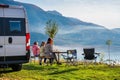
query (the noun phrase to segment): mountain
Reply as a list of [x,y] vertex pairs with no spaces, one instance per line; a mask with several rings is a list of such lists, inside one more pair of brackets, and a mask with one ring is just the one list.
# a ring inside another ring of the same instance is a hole
[[47,11],[48,13],[56,15],[62,16],[62,14],[55,10],[51,11]]
[[88,22],[83,21],[75,18],[70,17],[66,17],[62,15],[62,14],[55,10],[51,11],[46,11],[37,6],[30,4],[18,2],[11,0],[0,0],[0,3],[4,4],[17,5],[24,6],[27,12],[28,20],[30,29],[31,37],[31,43],[33,43],[35,41],[41,42],[42,41],[46,41],[48,36],[44,34],[44,29],[47,21],[51,19],[57,22],[59,26],[59,31],[54,40],[56,45],[105,45],[106,41],[110,39],[113,43],[113,45],[117,45],[120,46],[120,42],[119,44],[120,38],[120,30],[116,29],[112,30],[107,29],[103,26],[96,24]]
[[119,33],[120,33],[120,28],[116,28],[112,29],[112,31]]
[[19,6],[23,5],[26,9],[27,13],[30,26],[35,27],[33,26],[43,27],[49,19],[51,19],[55,21],[59,24],[60,27],[68,26],[83,25],[93,25],[94,27],[95,24],[84,22],[80,20],[73,18],[62,16],[62,14],[54,10],[55,11],[45,11],[39,7],[36,6],[31,4],[22,3],[14,1],[4,0],[0,0],[0,3],[8,4],[15,5],[21,5]]

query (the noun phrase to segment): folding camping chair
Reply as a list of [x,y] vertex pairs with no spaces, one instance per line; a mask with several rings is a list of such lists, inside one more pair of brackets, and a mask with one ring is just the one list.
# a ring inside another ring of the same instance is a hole
[[83,48],[83,50],[84,54],[83,52],[84,58],[84,63],[86,63],[86,61],[94,61],[94,63],[96,63],[97,55],[96,57],[95,53],[96,55],[95,50],[94,48]]
[[62,54],[64,60],[65,60],[68,66],[68,64],[71,65],[69,64],[76,65],[77,63],[77,50],[75,49],[73,50],[67,50],[67,54],[65,55],[66,54]]

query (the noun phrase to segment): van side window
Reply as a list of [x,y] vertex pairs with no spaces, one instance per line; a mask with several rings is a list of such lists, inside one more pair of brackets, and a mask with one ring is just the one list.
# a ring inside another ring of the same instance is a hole
[[0,28],[0,37],[2,32],[1,31],[1,25]]
[[10,27],[10,32],[17,33],[21,32],[21,22],[19,21],[9,21]]
[[0,36],[4,35],[3,34],[3,22],[1,18],[0,19]]
[[7,18],[4,20],[5,26],[5,36],[25,36],[26,31],[25,33],[26,30],[25,19],[26,18]]

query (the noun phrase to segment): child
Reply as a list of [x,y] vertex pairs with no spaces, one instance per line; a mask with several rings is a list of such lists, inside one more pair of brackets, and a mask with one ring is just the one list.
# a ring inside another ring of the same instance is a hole
[[32,49],[34,57],[34,64],[35,62],[35,58],[38,57],[40,49],[38,45],[38,42],[34,42],[33,47],[32,45]]

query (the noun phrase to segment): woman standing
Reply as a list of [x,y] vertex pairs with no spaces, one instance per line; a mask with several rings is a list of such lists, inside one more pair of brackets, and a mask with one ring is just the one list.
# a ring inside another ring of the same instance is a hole
[[46,63],[46,59],[49,59],[50,64],[52,65],[53,59],[54,59],[53,50],[53,40],[50,38],[48,38],[47,43],[45,46],[45,58],[44,63]]
[[40,50],[39,59],[39,64],[42,65],[42,59],[46,58],[45,57],[45,42],[42,42],[40,46]]

